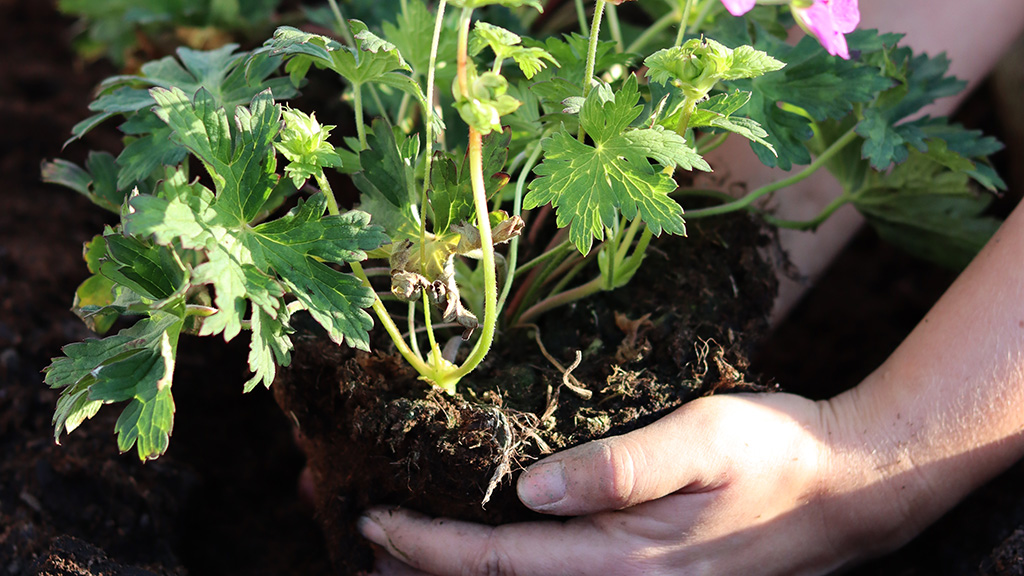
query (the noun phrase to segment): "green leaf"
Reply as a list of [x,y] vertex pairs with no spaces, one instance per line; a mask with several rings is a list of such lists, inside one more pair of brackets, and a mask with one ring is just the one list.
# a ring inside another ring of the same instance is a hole
[[[808,164],[812,159],[805,143],[813,136],[811,121],[819,122],[829,119],[841,119],[852,112],[854,104],[869,102],[880,92],[891,86],[892,80],[881,75],[876,67],[854,60],[845,60],[828,55],[812,37],[805,37],[795,46],[789,46],[782,40],[765,33],[758,33],[754,47],[787,64],[785,68],[754,79],[731,80],[725,83],[727,87],[753,93],[750,102],[740,112],[758,123],[769,135],[765,138],[774,148],[776,154],[764,146],[756,143],[751,144],[762,163],[788,170],[795,164]],[[784,103],[789,107],[779,107]]]
[[45,182],[62,185],[85,196],[96,205],[115,213],[119,211],[125,195],[117,185],[118,177],[118,170],[113,156],[107,152],[89,152],[84,169],[71,162],[60,159],[43,163],[41,168],[42,178]]
[[101,340],[88,340],[66,346],[63,351],[66,356],[54,359],[46,371],[45,382],[53,389],[63,388],[54,416],[55,438],[58,442],[62,431],[71,432],[86,419],[94,416],[102,404],[129,401],[115,426],[119,448],[123,453],[136,445],[139,456],[143,460],[155,458],[165,451],[173,425],[174,407],[170,392],[177,340],[183,323],[181,316],[156,311],[151,317],[140,320],[133,326]]
[[[744,106],[751,99],[751,94],[746,92],[735,92],[730,94],[719,94],[699,104],[691,116],[687,126],[694,128],[715,128],[735,133],[764,146],[774,154],[774,148],[767,139],[768,134],[757,122],[751,119],[742,117],[735,117],[731,115]],[[666,123],[673,124],[677,121],[677,117],[670,117]]]
[[164,246],[154,245],[132,236],[126,236],[116,233],[105,234],[107,259],[101,263],[100,271],[102,275],[113,281],[130,289],[151,300],[162,301],[182,291],[187,284],[188,274],[171,249]]
[[479,20],[475,25],[473,35],[470,40],[469,50],[474,56],[486,47],[490,47],[499,63],[511,57],[520,68],[526,78],[530,79],[546,67],[545,60],[557,66],[558,62],[552,55],[542,48],[521,46],[521,37],[505,29]]
[[253,309],[251,325],[252,336],[248,358],[248,364],[254,376],[244,384],[243,391],[247,393],[254,389],[256,385],[262,382],[268,389],[273,382],[276,375],[276,366],[289,366],[291,358],[290,354],[292,344],[288,334],[293,331],[288,327],[289,315],[287,307],[282,307],[276,317],[259,308]]
[[[464,155],[461,163],[457,163],[457,158],[450,154],[439,156],[431,175],[431,188],[429,199],[433,215],[433,229],[436,234],[447,233],[452,225],[471,220],[475,213],[468,157]],[[511,131],[507,128],[500,132],[492,132],[482,138],[482,155],[486,195],[489,200],[508,182],[509,176],[503,172],[508,154],[508,147],[511,140]]]
[[605,228],[615,226],[620,212],[628,220],[639,217],[659,236],[662,230],[675,234],[685,234],[681,207],[667,195],[676,189],[676,184],[670,175],[653,167],[648,158],[665,167],[710,170],[705,161],[677,134],[660,128],[628,129],[642,110],[635,76],[630,76],[613,98],[605,102],[597,90],[591,92],[580,113],[580,123],[594,142],[593,147],[578,141],[564,130],[543,142],[545,160],[535,171],[539,177],[530,184],[524,205],[527,210],[550,202],[557,209],[557,223],[560,227],[569,226],[569,238],[584,255],[588,253],[594,239],[603,240]]
[[232,217],[234,224],[248,223],[260,212],[277,182],[275,163],[266,161],[268,157],[273,158],[273,143],[281,128],[281,107],[273,102],[273,95],[268,90],[256,95],[248,108],[240,106],[235,109],[235,123],[238,130],[232,131],[225,111],[203,88],[196,93],[193,103],[184,92],[176,88],[169,90],[154,88],[151,93],[159,105],[154,111],[174,132],[176,138],[203,162],[215,183],[219,214]]
[[[412,69],[414,75],[423,78],[427,76],[430,50],[432,42],[435,17],[430,11],[423,0],[409,0],[403,4],[405,9],[397,16],[396,25],[389,22],[383,23],[382,28],[385,35],[398,49]],[[443,30],[439,40],[437,62],[454,62],[456,58],[456,35],[450,27]],[[435,72],[450,79],[454,74],[454,67],[447,67]],[[442,79],[439,84],[446,85]]]
[[886,173],[870,172],[865,188],[855,195],[853,203],[865,216],[882,237],[915,255],[954,269],[962,269],[984,245],[999,226],[998,220],[982,215],[992,198],[977,195],[970,189],[968,173],[964,170],[951,170],[945,165],[944,153],[923,153],[911,150],[907,161]]
[[272,270],[311,314],[327,331],[332,340],[338,343],[344,341],[353,347],[368,350],[368,330],[373,326],[372,317],[365,311],[374,301],[373,291],[351,275],[341,273],[326,265],[324,261],[340,263],[359,261],[366,258],[366,251],[375,249],[389,240],[379,228],[369,224],[370,216],[357,210],[336,216],[323,216],[326,206],[326,198],[318,193],[279,219],[259,225],[241,239],[252,255],[253,262],[260,270]]
[[118,156],[117,163],[120,169],[117,175],[117,189],[122,190],[128,189],[136,183],[144,181],[159,169],[165,166],[174,166],[181,163],[187,155],[187,151],[171,139],[172,130],[149,110],[131,117],[120,127],[121,131],[130,136],[125,147]]

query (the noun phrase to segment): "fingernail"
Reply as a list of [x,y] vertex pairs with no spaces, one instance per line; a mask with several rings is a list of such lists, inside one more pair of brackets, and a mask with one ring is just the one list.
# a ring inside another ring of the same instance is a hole
[[520,500],[531,509],[542,511],[550,508],[565,498],[567,490],[564,467],[561,462],[542,463],[528,469],[519,480],[517,489]]
[[386,542],[386,535],[383,528],[377,520],[368,515],[362,515],[357,522],[357,528],[361,535],[372,542],[383,546]]

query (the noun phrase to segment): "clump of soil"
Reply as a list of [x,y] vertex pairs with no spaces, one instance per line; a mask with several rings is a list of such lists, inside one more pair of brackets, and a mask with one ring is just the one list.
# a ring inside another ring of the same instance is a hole
[[363,353],[336,346],[312,331],[299,336],[291,368],[274,385],[275,396],[298,430],[317,486],[317,507],[336,563],[345,574],[370,567],[371,551],[354,530],[355,519],[370,504],[406,505],[428,514],[495,523],[525,520],[533,514],[519,503],[512,488],[517,472],[543,454],[607,435],[618,434],[650,422],[688,400],[721,389],[753,389],[744,373],[750,347],[764,335],[776,286],[771,267],[759,254],[767,240],[751,221],[740,217],[691,227],[689,238],[662,238],[628,287],[549,313],[538,326],[506,330],[483,365],[460,385],[460,393],[453,397],[429,388],[393,353],[386,337],[375,342],[375,353]]

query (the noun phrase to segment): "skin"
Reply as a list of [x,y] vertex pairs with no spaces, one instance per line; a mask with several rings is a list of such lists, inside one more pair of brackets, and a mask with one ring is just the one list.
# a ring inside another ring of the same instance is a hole
[[[648,427],[562,452],[532,465],[519,479],[517,490],[525,505],[553,516],[554,520],[492,527],[425,517],[403,509],[373,509],[359,522],[363,535],[381,547],[376,573],[396,575],[750,574],[777,575],[824,574],[902,545],[970,492],[1024,455],[1024,268],[1019,265],[1024,248],[1024,206],[1017,208],[987,246],[889,359],[858,386],[829,400],[816,402],[789,394],[711,396],[688,404]],[[982,77],[1001,51],[1024,26],[1024,4],[1016,0],[990,0],[984,12],[966,2],[927,0],[862,0],[863,26],[910,31],[907,40],[924,51],[942,47],[953,57],[954,73],[972,80]],[[829,232],[835,238],[810,242],[820,248],[840,247],[858,224],[852,217]],[[790,217],[815,198],[796,195],[796,207],[780,204]],[[820,181],[815,193],[828,199],[835,182]],[[765,182],[763,170],[752,166],[747,182]]]

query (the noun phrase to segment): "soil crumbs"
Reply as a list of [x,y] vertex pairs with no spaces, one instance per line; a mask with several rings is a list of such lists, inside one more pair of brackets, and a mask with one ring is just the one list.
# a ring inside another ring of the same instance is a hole
[[297,351],[291,366],[273,387],[280,404],[296,425],[316,482],[318,507],[330,549],[344,574],[370,567],[371,550],[355,532],[355,520],[367,506],[378,504],[407,506],[428,514],[497,524],[537,517],[518,502],[513,485],[518,471],[543,454],[645,425],[686,401],[718,389],[753,390],[744,375],[751,346],[763,337],[776,285],[771,266],[759,256],[769,239],[748,219],[741,217],[691,225],[688,239],[662,237],[628,287],[550,312],[537,324],[505,331],[483,364],[459,385],[460,393],[453,397],[430,389],[407,368],[384,335],[374,343],[375,354],[336,347],[313,330],[297,338]]

